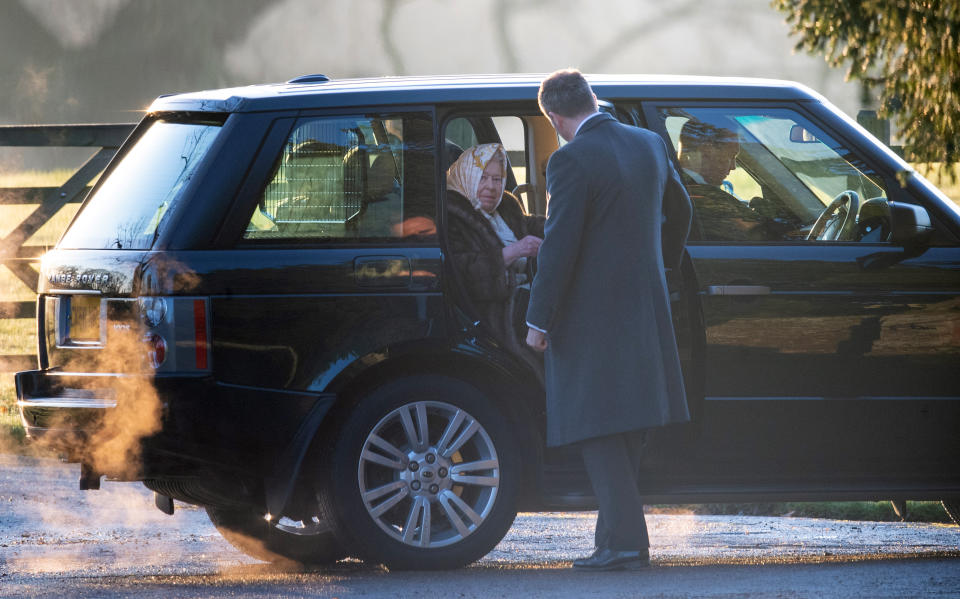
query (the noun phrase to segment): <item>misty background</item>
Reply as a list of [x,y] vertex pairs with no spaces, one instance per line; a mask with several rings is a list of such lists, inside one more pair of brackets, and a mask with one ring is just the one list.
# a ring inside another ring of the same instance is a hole
[[842,71],[829,68],[822,58],[795,53],[783,15],[770,7],[766,0],[299,0],[0,0],[0,124],[99,122],[134,122],[157,95],[202,89],[282,81],[304,74],[321,72],[336,78],[383,75],[524,72],[547,72],[572,65],[586,72],[687,74],[791,79],[807,84],[853,115],[861,107],[859,85],[844,82]]

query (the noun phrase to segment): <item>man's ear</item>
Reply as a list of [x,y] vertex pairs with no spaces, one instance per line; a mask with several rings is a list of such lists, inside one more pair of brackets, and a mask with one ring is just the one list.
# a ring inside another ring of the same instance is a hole
[[554,112],[547,112],[547,116],[555,130],[559,133],[560,121],[557,119],[561,116]]
[[686,167],[698,172],[702,167],[703,163],[702,154],[699,150],[690,150],[681,153],[680,158],[681,164]]

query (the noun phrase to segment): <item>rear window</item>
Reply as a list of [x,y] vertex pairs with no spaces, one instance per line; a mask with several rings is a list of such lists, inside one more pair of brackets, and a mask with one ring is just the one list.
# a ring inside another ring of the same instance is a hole
[[168,120],[158,120],[139,138],[87,202],[59,243],[60,248],[99,249],[150,249],[165,218],[196,174],[221,128],[221,122],[188,122]]
[[250,219],[244,238],[253,242],[321,242],[420,243],[436,238],[435,158],[432,117],[425,112],[355,116],[309,117],[301,120],[293,131],[277,160],[274,173]]

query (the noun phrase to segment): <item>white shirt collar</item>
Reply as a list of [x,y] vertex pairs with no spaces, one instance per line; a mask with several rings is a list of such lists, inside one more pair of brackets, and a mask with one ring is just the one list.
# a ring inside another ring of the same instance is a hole
[[574,138],[578,134],[580,129],[590,120],[596,117],[601,115],[603,113],[599,112],[595,112],[587,117],[582,121],[580,123],[574,133]]
[[697,172],[689,168],[683,166],[683,172],[691,178],[694,183],[703,185],[707,183],[704,178]]

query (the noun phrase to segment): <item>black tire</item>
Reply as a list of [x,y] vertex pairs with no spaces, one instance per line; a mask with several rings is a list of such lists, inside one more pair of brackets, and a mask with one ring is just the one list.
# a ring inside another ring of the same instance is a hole
[[284,529],[283,521],[278,525],[266,521],[263,515],[254,510],[226,509],[207,506],[206,512],[219,533],[232,545],[244,553],[259,560],[275,563],[292,562],[309,565],[322,565],[331,564],[347,555],[337,541],[331,530],[314,530],[299,534]]
[[[342,419],[333,447],[325,453],[326,482],[320,486],[319,498],[325,517],[350,553],[370,563],[379,563],[396,570],[437,570],[461,567],[484,556],[503,538],[515,518],[522,463],[514,419],[476,387],[455,378],[433,375],[406,377],[386,384],[363,396]],[[424,437],[420,422],[426,421],[426,443],[419,441]],[[405,429],[404,410],[411,425]]]
[[942,500],[941,503],[944,509],[955,525],[960,525],[960,500]]

